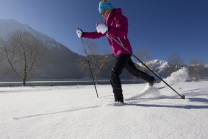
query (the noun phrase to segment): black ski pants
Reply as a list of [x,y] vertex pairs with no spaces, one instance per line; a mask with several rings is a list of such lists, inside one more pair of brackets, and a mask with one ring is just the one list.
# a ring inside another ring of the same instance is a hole
[[125,67],[131,75],[141,78],[146,81],[149,82],[153,82],[154,78],[151,76],[143,72],[136,68],[136,67],[131,59],[131,54],[121,54],[117,56],[116,56],[113,67],[112,68],[110,77],[110,81],[112,86],[115,99],[118,98],[123,97],[121,83],[119,76],[122,72]]

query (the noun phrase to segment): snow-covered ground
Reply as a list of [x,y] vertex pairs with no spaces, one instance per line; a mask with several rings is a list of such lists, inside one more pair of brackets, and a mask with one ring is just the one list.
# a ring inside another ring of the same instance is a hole
[[123,85],[123,92],[125,99],[125,104],[123,105],[117,103],[113,103],[113,93],[110,85],[97,85],[99,98],[96,97],[94,86],[73,86],[39,87],[24,87],[0,88],[0,139],[78,139],[135,139],[206,139],[208,135],[208,82],[185,82],[183,81],[186,76],[185,70],[181,70],[165,80],[179,93],[186,96],[185,100],[181,99],[175,92],[162,83],[157,83],[154,87],[150,87],[146,84],[139,84]]

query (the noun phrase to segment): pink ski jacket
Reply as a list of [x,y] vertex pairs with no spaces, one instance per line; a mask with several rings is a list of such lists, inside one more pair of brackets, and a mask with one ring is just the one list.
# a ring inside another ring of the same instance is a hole
[[[113,10],[110,14],[107,20],[104,21],[104,22],[109,28],[108,32],[104,34],[100,33],[96,32],[98,31],[92,32],[84,32],[83,36],[84,38],[95,39],[105,36],[107,36],[109,43],[115,56],[119,55],[120,54],[131,54],[132,52],[132,48],[129,41],[127,36],[128,34],[128,20],[123,14],[122,16],[122,11],[119,7],[118,9],[113,9]],[[116,41],[111,38],[111,36],[117,40],[122,42],[122,43],[128,51],[121,47]]]

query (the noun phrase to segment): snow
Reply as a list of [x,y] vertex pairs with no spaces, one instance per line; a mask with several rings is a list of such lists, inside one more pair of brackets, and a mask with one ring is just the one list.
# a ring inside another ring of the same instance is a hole
[[0,29],[1,31],[0,36],[7,36],[7,34],[11,32],[20,30],[29,32],[30,33],[36,36],[38,32],[40,34],[41,34],[41,37],[45,37],[44,36],[43,34],[34,30],[28,25],[19,23],[18,21],[11,19],[6,19],[8,20],[2,19],[0,19]]
[[74,138],[78,139],[89,138],[111,138],[116,139],[125,138],[138,139],[136,138],[147,139],[203,139],[207,138],[208,132],[208,82],[204,81],[200,82],[183,82],[187,75],[185,68],[180,70],[164,80],[172,84],[170,85],[181,94],[186,96],[185,100],[181,99],[175,92],[162,83],[157,83],[154,87],[150,87],[146,84],[133,84],[123,85],[123,92],[125,99],[125,104],[114,103],[112,89],[110,85],[97,85],[99,98],[96,97],[94,86],[90,85],[82,86],[66,86],[44,87],[10,87],[0,88],[0,139],[7,139],[63,139]]
[[[160,73],[164,71],[166,69],[170,67],[168,62],[162,60],[156,59],[157,60],[153,60],[145,63],[147,65],[151,65],[155,68],[153,68],[155,72],[156,71],[158,73]],[[144,66],[140,63],[136,63],[140,66]]]
[[[183,68],[177,71],[178,72],[173,72],[170,77],[168,77],[165,79],[163,80],[165,81],[169,84],[173,84],[181,81],[186,81],[187,80],[189,76],[188,75],[188,69],[185,67],[183,67]],[[163,82],[160,83],[165,84]]]
[[148,65],[154,65],[155,67],[159,67],[159,69],[163,68],[162,69],[169,67],[168,62],[162,60],[156,59],[157,60],[153,60],[146,63]]

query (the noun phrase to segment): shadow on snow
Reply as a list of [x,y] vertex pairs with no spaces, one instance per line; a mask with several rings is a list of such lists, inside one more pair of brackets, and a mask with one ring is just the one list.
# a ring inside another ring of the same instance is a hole
[[[151,104],[137,104],[125,103],[122,105],[114,106],[116,109],[116,107],[125,106],[132,106],[145,107],[149,107],[153,108],[151,107],[160,108],[170,108],[187,109],[208,109],[208,105],[179,105],[181,106],[173,105],[167,105]],[[71,110],[61,111],[50,113],[41,114],[31,115],[20,117],[15,117],[12,119],[17,120],[23,119],[30,118],[31,118],[43,116],[58,114],[72,112],[83,110],[92,109],[98,108],[102,108],[102,106],[90,106],[92,107],[88,107],[73,109]],[[200,102],[204,101],[204,99],[193,99],[196,100],[200,100]],[[205,101],[207,102],[207,98]]]

